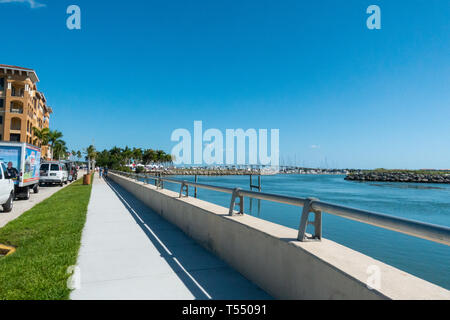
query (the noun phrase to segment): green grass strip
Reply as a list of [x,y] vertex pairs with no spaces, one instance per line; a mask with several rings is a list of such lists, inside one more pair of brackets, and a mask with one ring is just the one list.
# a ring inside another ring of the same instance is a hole
[[70,276],[67,272],[68,267],[76,264],[78,253],[81,243],[81,234],[86,221],[87,207],[89,202],[92,186],[83,186],[80,180],[63,189],[37,205],[17,219],[11,222],[0,230],[0,243],[17,247],[16,253],[6,257],[0,258],[0,300],[65,300],[69,298],[70,291],[67,287],[67,281]]

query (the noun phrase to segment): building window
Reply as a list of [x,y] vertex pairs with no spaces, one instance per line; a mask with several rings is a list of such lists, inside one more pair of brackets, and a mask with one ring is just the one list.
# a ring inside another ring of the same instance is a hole
[[4,107],[4,99],[1,99],[0,97],[0,109]]
[[21,136],[20,134],[11,134],[10,137],[10,141],[13,142],[20,142]]
[[4,87],[5,81],[4,83],[4,78],[0,78],[0,91],[4,91]]
[[3,125],[3,116],[0,116],[0,125]]
[[12,130],[19,131],[21,130],[21,119],[19,118],[12,118],[11,121],[10,129]]

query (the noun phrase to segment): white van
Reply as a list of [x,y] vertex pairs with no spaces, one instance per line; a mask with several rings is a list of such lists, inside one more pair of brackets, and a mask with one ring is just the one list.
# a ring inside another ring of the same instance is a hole
[[57,184],[61,186],[68,183],[68,170],[65,163],[59,162],[44,162],[40,168],[40,185],[49,184]]
[[8,179],[6,173],[7,168],[5,164],[2,162],[0,162],[0,205],[2,205],[4,213],[5,212],[11,212],[13,208],[14,194],[14,189],[15,187],[14,182],[12,179]]

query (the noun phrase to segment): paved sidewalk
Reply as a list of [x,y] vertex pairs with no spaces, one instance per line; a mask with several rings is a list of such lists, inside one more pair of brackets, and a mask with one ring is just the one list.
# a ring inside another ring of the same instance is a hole
[[111,181],[106,182],[96,177],[93,187],[86,224],[83,231],[82,244],[78,259],[81,282],[80,287],[72,292],[71,299],[76,300],[109,299],[125,300],[134,299],[138,300],[221,299],[272,299],[266,293],[238,273],[217,257],[197,244],[180,230],[162,218],[118,185]]

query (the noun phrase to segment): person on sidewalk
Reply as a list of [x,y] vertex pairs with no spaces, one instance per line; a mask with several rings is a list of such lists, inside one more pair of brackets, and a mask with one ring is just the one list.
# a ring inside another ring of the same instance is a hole
[[103,173],[103,168],[99,168],[99,175],[100,179],[102,179]]

